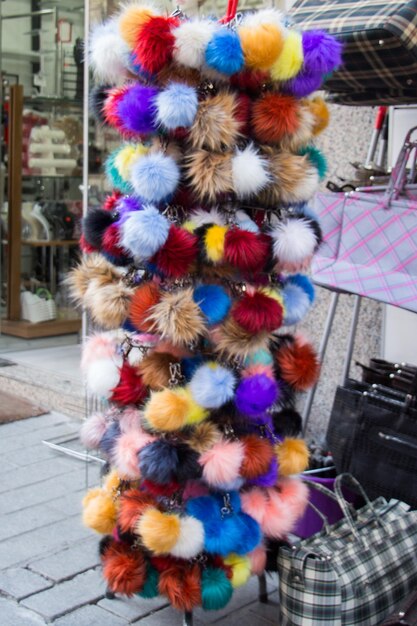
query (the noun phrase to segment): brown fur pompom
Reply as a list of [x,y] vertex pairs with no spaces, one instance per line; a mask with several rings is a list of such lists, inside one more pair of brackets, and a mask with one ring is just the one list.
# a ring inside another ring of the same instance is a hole
[[213,447],[216,442],[220,440],[221,434],[217,427],[210,421],[206,420],[199,424],[195,427],[187,440],[187,444],[195,451],[200,454],[202,454]]
[[205,327],[203,317],[200,309],[193,299],[193,290],[190,288],[174,292],[168,292],[163,294],[159,303],[151,308],[148,319],[152,322],[152,331],[156,332],[161,335],[163,339],[167,338],[175,345],[187,345],[196,341],[205,331]]
[[232,173],[232,157],[231,153],[221,153],[211,152],[204,150],[199,150],[187,156],[186,163],[186,173],[191,187],[200,200],[205,200],[212,203],[215,201],[218,194],[229,193],[233,190]]
[[226,92],[221,92],[215,96],[202,101],[199,105],[196,117],[190,131],[189,140],[192,147],[198,149],[204,148],[211,151],[220,151],[225,147],[231,149],[236,143],[239,137],[239,131],[240,123],[236,116],[237,105],[237,101],[234,95]]
[[146,564],[142,553],[137,550],[134,550],[125,544],[120,542],[113,542],[105,551],[102,557],[103,569],[103,574],[111,591],[129,596],[141,591],[145,581],[146,575]]
[[166,86],[172,82],[178,82],[197,87],[201,81],[201,75],[198,70],[173,63],[164,67],[157,75],[157,82],[160,87]]
[[137,330],[147,332],[152,328],[152,323],[147,319],[150,313],[151,307],[158,303],[160,299],[160,291],[154,282],[147,282],[141,284],[134,292],[131,299],[129,313],[130,320]]
[[287,136],[281,141],[280,146],[282,150],[287,150],[290,152],[296,152],[301,148],[309,144],[313,137],[313,130],[315,119],[308,105],[304,105],[300,103],[298,110],[299,125],[296,131],[291,135]]
[[268,149],[264,146],[263,151],[269,158],[269,168],[272,175],[273,181],[266,189],[259,194],[259,200],[266,206],[273,206],[282,202],[291,204],[298,201],[299,198],[304,201],[313,195],[318,178],[316,169],[310,165],[307,156],[301,156],[285,151],[276,152],[272,149]]
[[173,607],[178,610],[183,611],[191,611],[196,607],[201,605],[201,578],[200,569],[197,564],[182,564],[178,563],[166,569],[161,573],[158,587],[161,594],[166,596]]
[[159,390],[169,385],[170,377],[170,365],[177,362],[176,357],[169,353],[157,352],[153,352],[146,355],[137,367],[142,377],[143,383],[152,390]]
[[89,311],[94,322],[104,328],[109,330],[119,328],[128,317],[130,302],[133,292],[134,291],[121,282],[102,285],[99,279],[94,279],[90,283],[85,295],[85,306]]
[[280,375],[284,381],[290,385],[297,391],[306,391],[316,383],[320,374],[320,362],[317,353],[311,344],[299,336],[297,336],[294,342],[280,348],[276,355],[276,359],[280,370]]
[[267,349],[271,335],[266,332],[257,333],[255,335],[246,331],[231,318],[229,318],[223,324],[213,331],[213,337],[215,344],[215,349],[220,355],[231,358],[245,358],[253,352],[263,349]]
[[267,473],[274,454],[273,448],[267,439],[263,439],[255,435],[246,435],[240,439],[244,446],[244,458],[240,469],[240,473],[244,478],[252,479],[263,474]]
[[86,255],[75,268],[71,270],[65,282],[69,287],[71,296],[74,301],[81,304],[90,283],[94,278],[100,285],[110,284],[119,280],[119,276],[114,267],[101,254],[95,254]]
[[272,144],[280,143],[285,138],[296,133],[300,125],[299,110],[299,105],[296,99],[291,96],[284,95],[276,93],[267,93],[260,98],[253,104],[252,111],[252,126],[255,137],[261,142]]

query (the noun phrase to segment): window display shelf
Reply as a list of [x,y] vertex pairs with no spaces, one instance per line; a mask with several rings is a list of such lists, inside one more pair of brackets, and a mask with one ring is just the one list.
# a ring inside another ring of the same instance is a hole
[[23,320],[1,320],[0,324],[2,333],[20,338],[27,339],[46,337],[78,333],[81,328],[81,318],[74,319],[61,319],[53,320],[37,323],[33,323]]

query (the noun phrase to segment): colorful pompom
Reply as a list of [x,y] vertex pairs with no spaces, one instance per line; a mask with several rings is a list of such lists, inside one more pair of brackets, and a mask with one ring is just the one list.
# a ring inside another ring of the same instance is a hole
[[157,392],[153,392],[144,409],[144,416],[151,428],[160,431],[174,431],[183,428],[185,424],[189,407],[189,402],[188,397],[184,394],[184,390],[180,388],[174,389],[167,389]]
[[197,112],[198,102],[198,98],[196,89],[185,84],[177,83],[172,83],[166,88],[160,92],[156,99],[156,121],[168,130],[174,130],[180,127],[189,128],[193,123]]
[[204,241],[205,253],[209,261],[213,263],[218,263],[222,261],[224,256],[225,238],[228,230],[227,226],[214,224],[207,229],[204,235]]
[[105,549],[102,556],[103,574],[111,591],[115,593],[119,593],[130,596],[141,591],[145,582],[146,570],[145,558],[140,550],[131,550],[130,546],[120,542],[112,541],[109,546]]
[[155,116],[155,105],[158,92],[156,88],[143,85],[137,83],[129,86],[117,103],[117,112],[120,122],[122,130],[141,135],[147,135],[156,131]]
[[117,507],[112,495],[101,488],[89,489],[83,500],[83,521],[84,525],[99,533],[106,534],[111,533],[116,525],[117,517]]
[[121,243],[125,249],[129,251],[135,258],[139,259],[146,260],[153,256],[165,243],[168,237],[170,225],[166,217],[160,214],[158,210],[150,205],[139,211],[129,212],[123,220],[121,230]]
[[283,287],[282,292],[285,308],[284,326],[292,325],[299,323],[304,318],[310,307],[311,303],[307,294],[301,287],[294,283],[288,281]]
[[203,551],[204,547],[204,527],[200,521],[190,516],[182,516],[180,519],[180,533],[177,541],[170,552],[174,556],[183,559],[189,559],[193,558]]
[[231,75],[240,71],[244,64],[244,57],[239,37],[235,31],[224,28],[214,33],[207,46],[205,52],[205,60],[207,65],[211,68],[219,72],[227,75]]
[[164,513],[155,508],[148,508],[139,519],[136,527],[136,531],[145,547],[156,555],[165,554],[169,553],[178,541],[180,534],[180,517],[176,514]]
[[309,160],[317,169],[320,180],[324,179],[328,168],[326,159],[322,152],[314,146],[310,145],[303,148],[297,152],[301,155],[307,155]]
[[199,367],[195,372],[189,384],[190,389],[193,397],[196,402],[205,408],[219,408],[233,398],[236,381],[235,377],[232,371],[214,362],[210,362]]
[[180,174],[178,166],[174,158],[161,152],[157,152],[145,156],[137,161],[132,167],[131,174],[131,183],[136,194],[145,201],[150,202],[159,202],[171,196],[175,191],[178,185]]
[[205,61],[205,51],[213,35],[218,27],[214,21],[205,21],[192,20],[182,22],[173,32],[175,39],[175,43],[173,53],[174,60],[179,64],[194,69],[200,69],[203,65]]
[[219,568],[206,567],[202,572],[201,587],[202,608],[205,610],[221,610],[229,601],[233,592],[233,587],[224,570]]
[[231,300],[225,289],[218,285],[200,285],[193,291],[193,299],[198,305],[205,317],[208,325],[216,324],[222,321],[228,314],[231,304]]
[[251,143],[242,150],[237,150],[232,160],[232,165],[233,187],[236,194],[239,198],[246,198],[257,193],[267,185],[270,179],[266,160],[262,158]]
[[265,71],[269,70],[280,57],[283,51],[284,41],[282,32],[280,28],[273,24],[263,23],[253,27],[244,23],[238,30],[246,65],[252,69]]
[[304,60],[303,53],[303,44],[301,34],[293,30],[288,30],[286,35],[281,53],[271,68],[271,79],[278,81],[285,81],[290,79],[297,75],[301,68]]
[[214,444],[212,448],[200,456],[200,463],[203,467],[203,476],[208,485],[215,488],[224,489],[228,488],[238,478],[240,470],[244,457],[245,450],[243,444],[239,441],[232,441],[222,440]]
[[123,8],[118,19],[118,25],[120,34],[125,42],[127,43],[130,48],[134,48],[135,45],[139,37],[141,29],[154,14],[152,8],[145,5],[140,5],[133,3],[133,4],[125,6]]
[[145,22],[139,30],[138,36],[134,48],[134,52],[135,62],[139,64],[147,72],[153,74],[160,71],[170,62],[172,58],[175,40],[172,30],[179,25],[178,19],[173,17],[152,16]]
[[302,33],[303,56],[304,56],[303,69],[310,73],[327,74],[337,69],[342,63],[342,44],[336,38],[321,30],[311,30]]
[[240,474],[246,478],[251,479],[261,475],[267,472],[273,457],[273,450],[271,445],[267,439],[263,439],[254,435],[246,435],[240,440],[244,447],[244,456],[240,470]]
[[298,130],[300,122],[299,117],[299,106],[296,100],[290,96],[274,93],[267,93],[253,104],[252,111],[252,122],[254,135],[260,142],[268,144],[278,143],[284,138],[293,134]]
[[270,234],[273,241],[273,250],[275,258],[280,267],[287,268],[291,271],[291,268],[297,269],[301,269],[310,261],[320,242],[320,239],[313,221],[305,217],[293,216],[295,217],[289,217],[274,227]]
[[129,319],[137,330],[148,332],[147,331],[151,330],[153,323],[149,318],[152,307],[156,305],[160,300],[160,292],[155,283],[149,282],[142,284],[134,291],[130,301],[129,314]]
[[170,292],[165,293],[161,299],[152,309],[148,317],[153,323],[151,327],[153,331],[158,332],[162,338],[167,339],[175,346],[187,346],[198,340],[205,332],[204,318],[200,309],[193,299],[193,292],[191,288],[170,293]]
[[304,439],[285,438],[282,443],[278,444],[276,447],[276,452],[279,465],[279,472],[281,476],[288,476],[300,473],[304,471],[308,468],[309,460],[309,451]]
[[236,228],[229,228],[225,236],[224,247],[224,252],[225,260],[235,267],[245,272],[254,272],[259,271],[265,266],[269,256],[269,242],[260,235],[247,231]]
[[281,326],[283,318],[283,307],[277,300],[266,295],[260,291],[255,291],[252,293],[246,292],[234,305],[232,311],[232,316],[235,321],[247,331],[254,334],[263,331],[271,332],[278,329]]
[[246,415],[255,417],[262,414],[268,409],[278,400],[279,388],[276,381],[263,374],[259,374],[241,380],[236,390],[236,395],[235,402],[239,411]]
[[156,254],[152,260],[162,274],[172,278],[178,278],[188,273],[191,269],[192,264],[196,261],[198,254],[198,238],[194,235],[179,227],[172,224],[169,230],[168,236],[165,243]]
[[300,337],[298,335],[294,342],[280,348],[276,356],[278,365],[280,369],[280,375],[282,379],[298,391],[306,391],[317,382],[320,372],[320,363],[316,352],[311,345]]

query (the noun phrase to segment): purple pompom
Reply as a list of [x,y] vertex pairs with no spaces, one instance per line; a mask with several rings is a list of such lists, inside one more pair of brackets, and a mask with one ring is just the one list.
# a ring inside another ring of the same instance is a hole
[[242,379],[236,391],[235,403],[239,411],[245,415],[253,417],[259,416],[272,406],[277,399],[279,391],[278,383],[264,374],[257,374],[243,379]]
[[320,73],[311,73],[303,69],[297,76],[282,85],[282,90],[296,98],[303,98],[320,89],[323,81],[323,75]]
[[342,62],[342,44],[332,36],[321,30],[303,31],[302,39],[304,58],[303,69],[309,74],[326,74],[331,72],[338,68]]
[[122,129],[127,132],[133,132],[142,135],[146,135],[156,132],[155,113],[155,99],[158,93],[158,89],[138,84],[134,84],[129,86],[126,92],[121,98],[117,105],[117,112],[122,124]]
[[271,487],[276,485],[278,477],[278,464],[276,458],[273,458],[270,464],[268,471],[264,474],[253,479],[247,481],[247,484],[260,487]]

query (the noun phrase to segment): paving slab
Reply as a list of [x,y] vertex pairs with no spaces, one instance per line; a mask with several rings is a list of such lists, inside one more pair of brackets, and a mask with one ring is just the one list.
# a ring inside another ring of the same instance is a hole
[[0,425],[2,438],[13,437],[19,434],[32,432],[38,430],[45,429],[52,426],[64,424],[70,424],[74,429],[74,420],[73,420],[67,416],[53,412],[51,412],[37,417],[33,417],[23,420],[19,420],[15,422]]
[[35,593],[51,587],[53,583],[42,576],[23,568],[11,568],[7,570],[0,571],[0,592],[7,595],[12,596],[15,600],[20,600]]
[[58,509],[49,507],[49,503],[45,503],[22,510],[16,511],[9,514],[5,514],[1,516],[0,530],[0,542],[19,535],[32,531],[37,528],[52,524],[65,518],[66,514]]
[[161,609],[168,606],[166,599],[162,597],[152,599],[130,598],[117,598],[109,599],[105,598],[98,603],[99,606],[118,616],[125,618],[131,622],[133,622],[148,615],[154,611]]
[[61,456],[55,457],[51,455],[49,457],[40,461],[28,470],[27,466],[13,469],[3,473],[2,480],[0,487],[0,493],[17,490],[24,486],[32,486],[49,478],[56,478],[63,474],[74,471],[74,462],[68,457]]
[[248,610],[248,606],[242,609],[234,612],[225,617],[220,620],[215,622],[216,625],[223,626],[272,626],[273,624],[277,624],[277,622],[273,622],[255,613]]
[[63,436],[72,432],[76,436],[79,429],[74,422],[72,423],[64,423],[52,424],[52,425],[43,429],[28,432],[24,431],[17,436],[14,437],[0,438],[0,453],[7,453],[14,452],[18,450],[27,448],[35,445],[46,439],[47,440]]
[[248,607],[249,613],[254,614],[264,619],[269,620],[272,624],[279,625],[279,596],[277,591],[268,596],[268,603],[263,603],[257,602],[252,604]]
[[[181,612],[177,611],[171,607],[167,607],[169,608],[163,609],[133,623],[142,626],[182,626],[183,622],[183,615]],[[195,617],[193,621],[193,626],[203,626],[206,623]]]
[[51,555],[30,563],[29,568],[33,571],[47,577],[55,582],[59,582],[72,577],[79,573],[95,567],[99,565],[98,544],[98,538],[92,537],[76,545],[57,552]]
[[89,604],[94,604],[104,596],[105,590],[105,584],[101,577],[101,573],[98,569],[88,571],[80,574],[72,579],[58,584],[51,588],[29,597],[22,601],[22,605],[40,614],[47,620],[52,620],[62,616],[83,606]]
[[45,622],[43,618],[22,607],[12,600],[0,597],[0,606],[1,626],[45,626]]
[[128,621],[120,617],[118,617],[95,605],[88,605],[74,611],[54,621],[54,626],[123,626],[129,623]]

